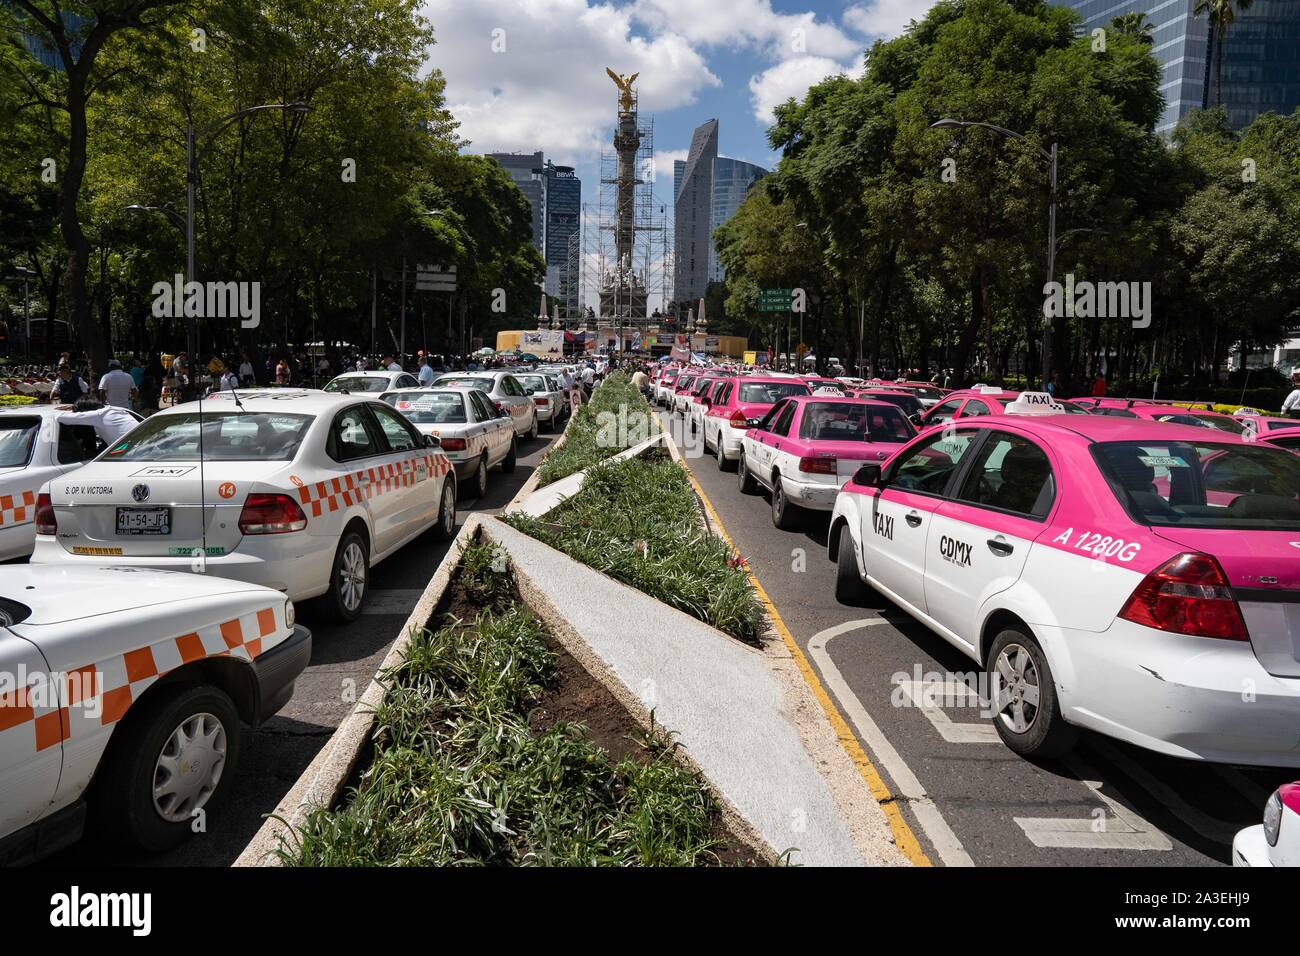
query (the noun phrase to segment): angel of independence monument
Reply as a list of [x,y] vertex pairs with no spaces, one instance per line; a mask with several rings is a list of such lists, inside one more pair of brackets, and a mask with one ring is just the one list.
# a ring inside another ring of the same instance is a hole
[[605,69],[617,88],[617,122],[612,139],[613,151],[602,150],[600,188],[595,211],[586,209],[583,289],[596,297],[594,315],[580,315],[577,332],[595,332],[595,348],[649,352],[655,344],[660,318],[649,309],[652,297],[663,303],[671,300],[671,267],[665,205],[654,198],[653,119],[643,126],[639,120],[638,95],[633,86],[639,74],[623,75]]

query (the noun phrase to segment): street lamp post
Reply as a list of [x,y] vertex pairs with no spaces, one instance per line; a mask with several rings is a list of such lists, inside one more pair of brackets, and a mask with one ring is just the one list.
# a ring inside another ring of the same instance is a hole
[[[1056,228],[1058,175],[1058,144],[1054,141],[1048,150],[1035,146],[1038,152],[1049,163],[1049,181],[1050,193],[1047,256],[1047,283],[1054,281],[1054,270],[1057,247]],[[994,124],[975,121],[964,121],[947,118],[932,123],[930,129],[957,129],[971,127],[980,127],[992,130],[1010,138],[1027,140],[1025,135]],[[1045,314],[1041,349],[1042,369],[1042,380],[1045,388],[1050,379],[1052,368],[1052,323]]]

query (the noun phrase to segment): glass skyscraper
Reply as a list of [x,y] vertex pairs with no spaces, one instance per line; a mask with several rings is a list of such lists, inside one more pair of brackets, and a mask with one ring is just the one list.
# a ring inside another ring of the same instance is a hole
[[[753,185],[770,171],[754,164],[734,159],[719,157],[713,161],[710,234],[734,215]],[[709,248],[708,277],[710,282],[723,281],[726,272],[717,260],[716,250],[711,238]]]
[[[1300,3],[1295,0],[1257,0],[1249,11],[1237,13],[1236,20],[1227,33],[1223,54],[1223,102],[1232,125],[1238,129],[1247,125],[1258,115],[1269,110],[1288,115],[1300,105]],[[1153,28],[1153,52],[1162,69],[1160,89],[1167,106],[1157,125],[1157,132],[1166,136],[1189,111],[1218,104],[1214,82],[1213,48],[1208,18],[1194,16],[1195,0],[1060,0],[1082,14],[1084,32],[1109,27],[1114,17],[1131,12],[1145,13]]]
[[569,252],[570,238],[579,232],[581,215],[581,181],[576,177],[573,166],[555,166],[548,161],[544,167],[545,201],[545,229],[546,293],[562,301],[568,315],[576,314],[579,301],[580,275],[569,275]]

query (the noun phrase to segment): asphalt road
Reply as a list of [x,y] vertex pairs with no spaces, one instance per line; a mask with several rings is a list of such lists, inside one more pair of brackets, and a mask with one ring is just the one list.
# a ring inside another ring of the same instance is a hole
[[835,565],[825,556],[829,514],[810,514],[800,532],[782,532],[773,527],[767,495],[741,496],[734,472],[720,472],[713,457],[689,457],[690,467],[727,530],[894,793],[909,824],[936,865],[1174,866],[1231,864],[1231,836],[1242,827],[1259,823],[1267,795],[1280,783],[1300,777],[1296,770],[1217,767],[1163,757],[1089,733],[1064,761],[1029,762],[1003,746],[978,702],[954,691],[936,698],[931,706],[917,706],[907,697],[906,682],[936,685],[952,676],[978,672],[974,663],[878,594],[863,608],[842,607],[834,598]]
[[[207,815],[207,829],[171,852],[151,857],[138,857],[99,843],[92,837],[45,861],[45,865],[61,866],[110,865],[226,866],[232,863],[360,697],[450,545],[425,534],[374,568],[367,605],[360,618],[348,625],[327,622],[307,601],[299,606],[299,620],[313,631],[312,661],[297,681],[293,699],[274,717],[255,730],[245,727],[241,736],[241,753],[234,787],[226,804]],[[528,479],[556,435],[543,433],[536,442],[522,442],[517,469],[510,475],[491,470],[487,495],[479,501],[468,497],[460,502],[461,515],[468,511],[498,514]]]

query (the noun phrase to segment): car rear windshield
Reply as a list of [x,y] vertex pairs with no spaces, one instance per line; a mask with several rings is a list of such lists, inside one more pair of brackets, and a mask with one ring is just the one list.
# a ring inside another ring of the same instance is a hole
[[800,427],[800,438],[807,440],[881,442],[903,443],[911,439],[913,432],[903,413],[894,406],[875,406],[846,402],[811,402],[805,405]]
[[451,376],[438,379],[434,384],[444,387],[468,387],[491,393],[495,384],[494,380],[489,378],[462,376]]
[[1300,457],[1266,445],[1239,445],[1178,441],[1170,441],[1101,443],[1093,450],[1131,516],[1153,526],[1300,531]]
[[903,410],[905,414],[910,415],[920,413],[923,408],[922,403],[914,395],[896,392],[868,392],[861,395],[864,397],[893,404]]
[[425,392],[400,392],[384,396],[384,400],[415,424],[446,424],[467,423],[468,419],[465,407],[465,395],[454,392],[437,393]]
[[539,391],[549,391],[550,387],[543,376],[533,375],[517,375],[516,378],[521,384],[528,388],[532,388]]
[[790,382],[760,382],[742,383],[740,391],[739,402],[745,404],[751,403],[766,404],[774,404],[784,398],[796,395],[805,395],[810,393],[807,387],[803,382],[788,381]]
[[[293,460],[313,419],[310,415],[274,413],[219,413],[202,413],[202,456],[205,461]],[[146,419],[123,439],[111,446],[100,458],[106,461],[197,461],[200,457],[200,415],[196,412],[155,415]]]
[[387,377],[368,377],[354,376],[345,378],[340,377],[331,381],[324,387],[324,391],[333,393],[354,392],[381,392],[387,389],[390,383]]
[[21,467],[26,466],[31,457],[32,451],[40,426],[40,419],[35,417],[0,417],[0,467]]

